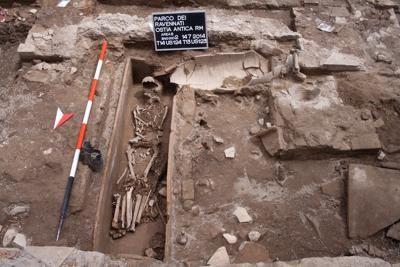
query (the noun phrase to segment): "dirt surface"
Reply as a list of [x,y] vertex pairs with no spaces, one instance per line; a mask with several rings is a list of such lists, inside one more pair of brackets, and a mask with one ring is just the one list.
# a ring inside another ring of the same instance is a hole
[[[252,261],[258,257],[264,261],[297,259],[307,257],[350,255],[352,246],[366,244],[378,248],[383,254],[366,253],[399,263],[398,241],[385,237],[386,228],[365,240],[349,239],[347,229],[347,198],[346,193],[347,169],[348,163],[379,164],[376,155],[364,154],[351,157],[342,154],[326,155],[317,160],[285,160],[269,155],[258,137],[250,133],[253,127],[267,128],[259,124],[260,119],[273,123],[266,109],[271,103],[268,94],[205,96],[197,92],[192,104],[194,113],[176,133],[177,141],[173,147],[177,172],[171,185],[172,203],[163,204],[172,206],[172,213],[168,214],[171,236],[167,232],[168,260],[204,265],[216,249],[225,245],[233,263]],[[0,24],[0,201],[0,238],[13,225],[27,236],[30,245],[73,246],[83,250],[92,250],[96,210],[103,181],[103,173],[94,173],[80,163],[68,215],[60,241],[56,242],[55,237],[61,203],[90,84],[96,65],[100,42],[96,39],[77,56],[57,62],[43,62],[51,65],[49,69],[34,69],[41,61],[21,61],[17,52],[18,45],[23,42],[32,25],[48,28],[76,24],[85,18],[103,13],[120,13],[145,17],[154,12],[181,9],[193,9],[201,3],[207,11],[216,8],[208,2],[173,3],[158,8],[153,5],[123,6],[117,1],[110,5],[90,0],[73,0],[66,8],[56,8],[57,1],[50,0],[28,5],[27,1],[1,3]],[[399,162],[400,132],[399,30],[392,15],[399,17],[398,9],[378,8],[366,1],[321,1],[319,6],[309,5],[301,6],[300,1],[287,1],[281,6],[259,8],[258,4],[233,7],[220,0],[216,5],[231,16],[247,14],[257,17],[276,19],[322,47],[354,55],[364,60],[364,70],[354,72],[331,72],[337,82],[337,91],[344,105],[370,110],[374,121],[383,121],[377,130],[387,161]],[[198,51],[156,53],[148,42],[123,44],[124,35],[109,39],[109,47],[86,136],[105,156],[111,145],[109,141],[118,101],[123,65],[127,56],[139,59],[158,71],[206,52]],[[164,225],[159,217],[151,223],[139,225],[137,232],[117,240],[107,237],[106,252],[112,254],[143,254],[144,249],[150,247],[159,249],[158,259],[163,252],[160,245],[164,240]],[[249,47],[245,41],[238,42],[234,32],[226,36],[230,42],[214,42],[207,53],[241,51],[243,47]],[[140,71],[133,70],[135,85],[131,84],[130,109],[142,101],[140,94]],[[52,129],[57,107],[66,112],[75,112],[74,118],[57,130]],[[250,231],[260,232],[259,246],[248,251],[242,247]],[[233,213],[236,207],[245,207],[253,221],[248,224],[239,224]],[[188,202],[181,198],[182,182],[186,179],[193,183],[194,197]],[[171,100],[175,93],[175,85],[169,85],[167,75],[161,79],[170,91],[165,92],[165,103],[172,108]],[[7,213],[14,205],[28,205],[29,211],[14,215]],[[336,25],[333,32],[320,31],[317,27],[320,21]],[[222,232],[234,234],[239,241],[230,246],[222,236]],[[125,143],[133,137],[131,127],[124,127],[121,138]],[[296,46],[295,40],[276,43],[284,51]],[[234,159],[226,159],[223,150],[233,146],[237,152]],[[164,134],[162,142],[163,156],[168,152],[169,134]],[[120,155],[117,170],[122,173],[126,165],[124,155]],[[103,218],[105,227],[110,227],[111,217]],[[176,241],[183,231],[188,241]],[[314,78],[328,73],[306,73]],[[184,97],[178,105],[190,105]],[[133,68],[142,69],[146,66],[133,64]],[[175,119],[168,116],[166,127]],[[223,138],[223,143],[216,142],[215,137]],[[283,74],[281,78],[294,79],[289,75]],[[112,209],[110,197],[107,209]]]
[[[16,82],[12,81],[6,88],[11,93],[3,92],[8,103],[2,111],[3,115],[2,142],[2,153],[7,156],[2,159],[2,177],[1,209],[5,208],[11,204],[19,204],[24,203],[30,205],[29,215],[22,222],[17,219],[16,223],[21,223],[25,233],[32,237],[32,243],[40,245],[61,243],[65,245],[73,243],[83,249],[90,249],[91,243],[92,220],[95,210],[86,209],[86,214],[81,213],[69,216],[69,223],[65,224],[64,234],[61,242],[55,243],[55,233],[59,214],[60,204],[69,170],[68,163],[72,158],[77,132],[84,109],[84,89],[88,88],[91,74],[87,73],[86,75],[79,74],[74,77],[82,84],[71,83],[69,87],[62,83],[57,83],[45,86],[32,82],[26,82],[20,77]],[[54,116],[58,106],[65,112],[74,109],[76,113],[74,119],[62,128],[52,131]],[[15,220],[1,213],[1,224],[6,225]],[[91,188],[94,195],[98,187],[95,180],[90,180]],[[88,69],[95,64],[95,56],[88,65]],[[22,69],[16,73],[23,74],[26,70]],[[77,177],[76,184],[80,183],[81,177]],[[7,51],[15,51],[15,46]],[[84,171],[86,167],[82,166],[80,170]],[[96,200],[89,195],[88,199]],[[67,242],[65,236],[69,236]],[[93,201],[89,206],[94,205]],[[66,95],[65,90],[69,91]]]
[[[364,162],[374,164],[374,157],[342,158],[338,157],[316,161],[278,160],[269,156],[258,139],[250,134],[250,129],[258,124],[258,119],[265,118],[265,107],[267,102],[265,98],[247,97],[230,97],[220,96],[215,99],[216,104],[202,103],[201,98],[196,98],[197,105],[195,113],[196,118],[193,122],[193,130],[189,135],[190,145],[184,146],[184,150],[176,152],[179,160],[179,155],[191,153],[192,167],[188,173],[177,173],[184,176],[191,176],[195,185],[195,205],[201,209],[199,215],[184,211],[179,204],[175,204],[176,213],[173,224],[181,231],[186,232],[190,240],[186,246],[175,245],[173,258],[200,264],[220,246],[226,246],[229,254],[235,263],[247,262],[252,257],[256,257],[254,261],[271,259],[290,260],[306,257],[313,257],[347,255],[351,247],[366,242],[392,253],[388,258],[397,260],[393,241],[382,239],[383,232],[367,240],[352,240],[347,237],[346,198],[346,178],[343,173],[346,164],[353,162]],[[261,233],[260,243],[269,251],[269,256],[258,258],[253,254],[243,255],[238,248],[248,238],[247,234],[251,231],[257,231]],[[233,213],[236,207],[245,207],[254,221],[247,224],[239,224]],[[219,231],[236,235],[239,241],[233,245],[228,245]],[[234,159],[225,159],[224,150],[232,146],[236,147],[236,155]],[[224,144],[219,144],[212,140],[215,135],[224,139]],[[195,253],[198,247],[204,248],[201,253]],[[198,124],[201,117],[203,126]],[[183,99],[182,104],[187,101]]]
[[[87,95],[97,59],[98,51],[93,51],[87,58],[64,64],[77,67],[77,72],[73,74],[58,73],[53,83],[48,82],[44,83],[28,81],[23,77],[34,64],[20,62],[16,52],[18,44],[23,41],[29,29],[28,21],[21,25],[13,20],[7,24],[11,34],[7,32],[2,36],[2,40],[8,39],[1,47],[1,67],[0,75],[2,83],[1,92],[2,98],[1,123],[1,177],[0,224],[4,226],[14,225],[22,230],[27,236],[31,244],[42,245],[72,245],[88,251],[92,246],[93,217],[96,211],[90,207],[95,207],[99,185],[99,176],[94,175],[90,179],[90,172],[85,165],[80,167],[80,175],[76,178],[70,211],[74,213],[69,216],[60,242],[55,242],[55,235],[61,202],[68,175],[80,123],[83,116]],[[53,131],[53,124],[58,106],[65,112],[75,112],[74,118],[62,128]],[[99,125],[95,118],[99,110],[99,104],[103,102],[99,96],[95,103],[95,110],[92,114],[93,119],[89,126],[87,138],[98,138],[95,125]],[[30,207],[29,212],[11,217],[3,211],[8,207],[15,204],[26,204]],[[12,12],[25,12],[38,6],[11,8]],[[108,93],[103,93],[108,82],[104,82],[99,85],[99,93],[106,97]],[[87,186],[91,189],[82,196],[78,194],[79,188]],[[85,211],[76,213],[82,209],[82,199],[87,199]],[[105,65],[106,73],[109,66]],[[103,153],[107,149],[102,147]]]

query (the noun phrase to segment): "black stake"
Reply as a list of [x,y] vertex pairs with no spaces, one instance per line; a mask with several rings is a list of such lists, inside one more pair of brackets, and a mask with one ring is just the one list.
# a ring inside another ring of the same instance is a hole
[[58,227],[56,240],[58,241],[60,236],[61,232],[64,222],[66,215],[70,197],[72,190],[72,189],[74,178],[75,177],[69,176],[65,192],[62,206],[61,210],[59,223]]

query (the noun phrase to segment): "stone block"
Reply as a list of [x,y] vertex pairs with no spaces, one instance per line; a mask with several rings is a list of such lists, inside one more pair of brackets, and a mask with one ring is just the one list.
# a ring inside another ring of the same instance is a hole
[[279,155],[280,152],[286,149],[286,144],[283,137],[282,129],[279,127],[272,126],[274,127],[269,128],[265,131],[259,134],[259,135],[266,150],[271,156],[275,156]]
[[350,164],[349,169],[348,194],[348,222],[349,236],[352,238],[365,238],[370,236],[391,225],[400,219],[400,210],[396,208],[400,205],[400,171],[393,170],[358,164]]
[[272,118],[275,126],[266,130],[266,135],[259,134],[268,153],[272,155],[299,157],[305,158],[309,157],[318,158],[318,152],[325,153],[334,153],[366,150],[370,152],[378,151],[382,146],[372,117],[360,119],[365,110],[361,110],[349,105],[344,105],[338,94],[336,79],[332,76],[326,76],[318,79],[310,78],[308,82],[301,84],[285,80],[273,80],[271,88],[271,93],[273,100],[271,111]]
[[76,248],[68,247],[50,247],[28,246],[25,250],[26,252],[35,258],[41,261],[49,266],[59,266],[72,254],[75,249]]
[[20,233],[18,233],[15,237],[12,243],[13,246],[17,248],[24,249],[26,248],[27,244],[27,240],[25,235]]
[[208,265],[215,266],[222,266],[228,264],[230,264],[230,261],[229,256],[225,247],[219,247],[210,258],[207,263]]
[[386,235],[386,236],[396,240],[400,241],[400,223],[395,223],[397,224],[392,225],[389,229]]
[[331,53],[330,53],[329,57],[326,60],[322,61],[322,63],[321,67],[326,70],[331,71],[357,71],[362,69],[363,67],[363,62],[360,58],[353,55],[340,53],[335,51]]
[[18,47],[17,51],[20,56],[22,60],[28,60],[33,59],[35,55],[36,49],[34,45],[30,43],[21,43]]

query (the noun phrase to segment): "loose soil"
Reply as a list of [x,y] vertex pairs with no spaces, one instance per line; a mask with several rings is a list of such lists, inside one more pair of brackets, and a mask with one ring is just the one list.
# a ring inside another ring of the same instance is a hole
[[[202,265],[219,246],[226,246],[235,263],[242,263],[244,258],[248,260],[249,255],[245,256],[238,252],[240,244],[248,239],[247,234],[255,229],[263,235],[258,243],[264,245],[270,256],[284,261],[307,257],[315,257],[348,255],[351,247],[366,242],[389,252],[388,259],[397,260],[396,245],[391,241],[384,238],[384,231],[367,240],[352,240],[348,238],[346,210],[346,178],[343,174],[348,163],[361,162],[374,165],[375,158],[367,156],[352,158],[333,157],[328,159],[303,161],[292,160],[286,161],[270,157],[264,149],[259,139],[250,134],[250,129],[258,125],[258,119],[265,118],[265,109],[267,101],[263,98],[219,96],[214,104],[202,103],[201,99],[197,98],[196,119],[193,123],[192,141],[185,151],[179,151],[176,153],[192,153],[193,170],[185,175],[193,178],[195,185],[195,205],[200,206],[200,215],[196,216],[189,212],[184,211],[179,203],[172,204],[178,215],[173,219],[178,231],[185,231],[192,240],[184,247],[176,244],[172,250],[176,253],[173,258]],[[222,235],[210,238],[211,230],[219,227],[238,237],[239,241],[233,245],[228,245]],[[245,207],[254,221],[248,224],[239,224],[233,213],[237,206]],[[235,146],[237,155],[234,159],[225,159],[224,149]],[[212,140],[214,135],[224,139],[224,144],[218,144]],[[204,127],[198,124],[200,115],[206,123]],[[211,186],[204,186],[204,179],[211,181]],[[324,187],[333,188],[334,191],[323,191]],[[197,251],[198,246],[203,248],[202,252]]]

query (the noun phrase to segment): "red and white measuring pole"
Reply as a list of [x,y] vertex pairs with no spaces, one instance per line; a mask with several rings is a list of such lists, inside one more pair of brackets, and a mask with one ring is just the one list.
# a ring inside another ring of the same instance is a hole
[[82,123],[80,128],[75,151],[69,176],[64,196],[57,233],[56,240],[59,240],[60,235],[64,222],[72,189],[73,183],[76,173],[78,165],[81,149],[84,139],[88,122],[90,115],[93,102],[98,82],[104,59],[107,47],[107,42],[104,40],[102,44],[101,51],[97,65],[94,77],[91,84],[88,100],[85,111]]

